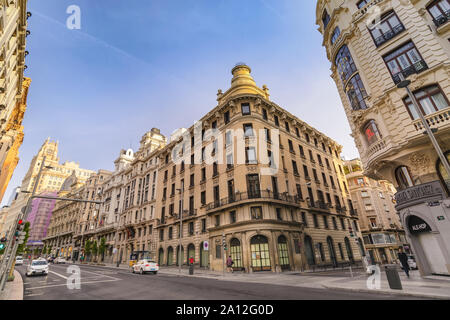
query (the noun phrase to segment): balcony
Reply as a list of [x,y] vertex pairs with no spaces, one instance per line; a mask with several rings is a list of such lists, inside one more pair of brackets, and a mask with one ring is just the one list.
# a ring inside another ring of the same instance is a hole
[[446,23],[447,23],[450,18],[450,9],[443,14],[433,19],[433,21],[435,24],[437,28],[438,28]]
[[367,149],[366,154],[366,158],[370,158],[375,154],[380,151],[386,148],[386,144],[384,139],[382,139],[374,143]]
[[[436,128],[441,127],[447,124],[450,124],[450,107],[448,107],[444,109],[432,114],[424,116],[430,128]],[[421,132],[425,130],[422,121],[419,119],[413,122],[413,124],[416,130],[417,131]]]
[[385,33],[381,36],[375,39],[374,40],[377,47],[379,47],[380,46],[405,30],[404,26],[401,24],[398,25],[393,27],[392,29]]
[[254,192],[250,193],[244,192],[237,193],[230,197],[227,197],[217,201],[215,201],[207,205],[206,211],[210,211],[230,204],[237,203],[242,201],[255,199],[272,200],[277,200],[287,202],[294,204],[298,204],[301,200],[298,196],[294,196],[283,193],[275,193],[271,191],[260,191],[258,192]]
[[[428,67],[424,60],[420,60],[407,68],[401,71],[405,79],[409,76],[413,74],[419,73],[427,69],[428,69]],[[398,72],[397,74],[393,75],[393,79],[395,84],[397,84],[401,82],[400,77]]]
[[337,205],[336,208],[336,212],[339,213],[344,213],[348,210],[347,209],[346,207],[342,207],[339,205]]
[[316,208],[328,211],[330,210],[331,206],[329,203],[325,203],[324,201],[316,201],[314,202],[309,200],[308,203],[308,207],[311,208]]
[[357,216],[358,214],[357,213],[357,209],[350,209],[350,215],[353,216]]

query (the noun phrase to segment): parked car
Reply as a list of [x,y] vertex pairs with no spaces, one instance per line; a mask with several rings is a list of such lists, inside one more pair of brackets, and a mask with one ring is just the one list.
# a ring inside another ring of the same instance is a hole
[[408,255],[408,264],[411,270],[412,269],[414,270],[417,269],[417,265],[415,259],[413,255]]
[[23,257],[21,256],[17,256],[16,258],[15,265],[23,265],[24,261],[23,262]]
[[57,264],[64,264],[66,263],[66,259],[62,257],[56,257],[58,258],[54,259],[54,263]]
[[26,273],[26,276],[39,275],[48,275],[49,270],[48,263],[45,259],[38,259],[36,260],[32,260],[31,264],[28,265]]
[[133,273],[139,272],[137,273],[143,274],[149,272],[151,272],[156,275],[159,270],[159,266],[155,261],[148,259],[142,259],[144,260],[140,260],[131,267]]
[[54,263],[55,257],[49,256],[51,257],[47,257],[47,262],[50,263]]

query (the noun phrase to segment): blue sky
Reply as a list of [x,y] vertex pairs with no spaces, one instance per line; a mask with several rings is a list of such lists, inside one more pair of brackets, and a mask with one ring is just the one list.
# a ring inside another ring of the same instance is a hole
[[[336,87],[330,76],[330,67],[315,21],[315,1],[283,0],[184,0],[41,0],[29,2],[29,10],[33,15],[28,21],[31,34],[27,39],[28,52],[26,76],[32,78],[24,122],[25,138],[19,154],[20,159],[2,203],[6,204],[14,187],[20,185],[32,158],[47,137],[60,141],[59,153],[60,159],[79,162],[81,167],[94,170],[101,168],[111,170],[121,148],[133,147],[136,151],[142,134],[156,126],[168,137],[178,127],[188,127],[216,106],[216,93],[219,88],[224,91],[229,88],[232,68],[237,62],[246,62],[252,69],[252,75],[259,86],[266,84],[270,90],[271,100],[345,146],[342,154],[347,158],[358,157]],[[69,5],[78,5],[81,10],[81,30],[66,29],[67,9]]]

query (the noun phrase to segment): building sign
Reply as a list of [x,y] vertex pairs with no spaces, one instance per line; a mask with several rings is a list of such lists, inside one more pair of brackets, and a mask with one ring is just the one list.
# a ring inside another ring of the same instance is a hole
[[441,186],[439,181],[435,181],[433,182],[427,183],[409,188],[400,191],[395,195],[395,199],[397,203],[396,209],[399,210],[426,202],[433,202],[441,200],[444,198],[444,193]]
[[416,216],[410,216],[408,219],[408,223],[409,231],[413,234],[415,234],[425,232],[430,232],[431,230],[430,226],[423,220],[420,218]]
[[204,241],[203,244],[203,249],[204,251],[208,251],[209,249],[209,245],[208,241]]

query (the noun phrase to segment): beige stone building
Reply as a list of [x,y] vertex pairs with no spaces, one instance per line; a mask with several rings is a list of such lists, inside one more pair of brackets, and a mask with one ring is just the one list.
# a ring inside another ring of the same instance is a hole
[[[84,247],[85,241],[91,239],[98,225],[102,225],[101,219],[99,215],[100,205],[92,202],[73,202],[69,200],[57,200],[49,226],[47,236],[44,240],[45,247],[51,248],[51,252],[53,256],[61,256],[69,259],[73,259],[77,260],[80,256],[84,256]],[[63,198],[96,201],[100,201],[103,190],[104,182],[110,177],[111,172],[104,170],[99,170],[97,173],[93,174],[85,181],[81,180],[74,174],[67,178],[58,193],[58,197]]]
[[331,76],[335,81],[352,130],[352,135],[359,150],[365,175],[372,178],[391,181],[397,189],[397,206],[403,226],[417,256],[419,268],[422,274],[450,274],[449,178],[433,147],[416,110],[405,89],[397,87],[401,74],[411,81],[410,88],[418,101],[420,110],[435,133],[438,142],[448,158],[450,158],[450,109],[449,105],[450,85],[450,41],[449,4],[448,0],[367,0],[357,1],[319,0],[317,4],[316,22],[323,37],[323,44],[331,64]]
[[25,62],[25,58],[28,53],[26,50],[27,22],[28,15],[27,11],[27,0],[1,0],[0,3],[0,201],[1,201],[18,161],[18,152],[23,140],[23,126],[21,125],[26,107],[28,89],[31,79],[24,78]]
[[[267,87],[259,88],[251,76],[249,67],[239,63],[232,71],[231,88],[223,93],[220,89],[217,97],[218,105],[193,126],[179,131],[159,153],[155,232],[158,240],[158,261],[160,265],[174,265],[180,262],[179,252],[180,213],[183,213],[182,225],[181,254],[182,263],[186,264],[189,258],[193,258],[196,265],[214,270],[223,270],[226,256],[231,255],[235,263],[233,268],[247,272],[262,271],[302,270],[325,266],[337,266],[350,261],[360,261],[363,248],[356,215],[350,215],[351,202],[340,157],[341,147],[333,140],[311,127],[270,100]],[[357,236],[352,239],[350,232]]]
[[401,224],[400,218],[395,208],[395,195],[396,191],[393,185],[385,180],[375,180],[363,175],[363,167],[360,159],[353,159],[355,160],[345,161],[344,166],[349,189],[353,202],[354,208],[358,215],[365,248],[371,258],[372,262],[380,264],[393,263],[397,262],[397,254],[400,247],[404,248],[406,253],[411,253],[410,247],[407,242],[404,230]]

